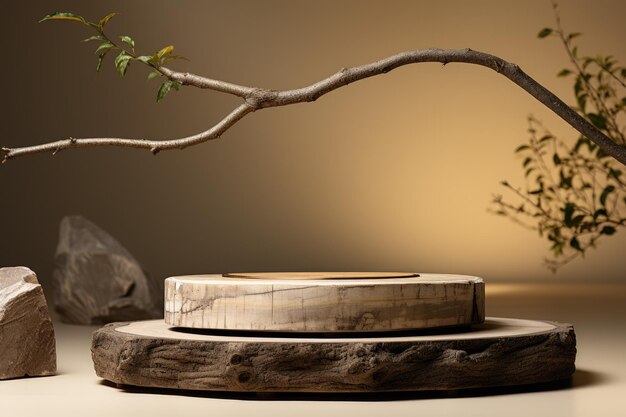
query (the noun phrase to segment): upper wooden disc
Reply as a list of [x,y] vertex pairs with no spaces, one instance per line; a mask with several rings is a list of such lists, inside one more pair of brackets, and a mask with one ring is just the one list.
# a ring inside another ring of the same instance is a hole
[[415,273],[391,272],[249,272],[247,273],[227,273],[223,274],[224,277],[235,278],[264,279],[295,280],[337,279],[352,279],[397,278],[419,277],[419,275]]
[[385,273],[375,279],[372,273],[346,273],[340,277],[335,273],[319,273],[314,276],[300,273],[263,273],[249,274],[203,275],[172,277],[165,280],[165,322],[171,326],[206,329],[300,332],[333,332],[394,331],[470,325],[484,321],[484,283],[482,279],[468,276],[435,274]]

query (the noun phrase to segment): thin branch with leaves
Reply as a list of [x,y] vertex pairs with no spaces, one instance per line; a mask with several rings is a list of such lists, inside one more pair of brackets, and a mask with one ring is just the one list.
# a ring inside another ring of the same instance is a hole
[[336,73],[318,82],[302,88],[281,91],[245,86],[172,70],[163,65],[181,57],[173,55],[174,46],[167,46],[151,55],[138,55],[135,51],[135,43],[127,34],[114,39],[105,33],[105,26],[115,14],[111,13],[95,24],[76,14],[64,12],[56,12],[46,16],[41,20],[66,20],[78,22],[95,31],[95,35],[85,41],[101,41],[96,51],[98,58],[98,71],[106,57],[112,51],[119,52],[113,63],[121,76],[125,75],[131,63],[136,62],[146,65],[150,68],[149,78],[166,77],[157,94],[157,101],[162,99],[173,89],[178,90],[180,86],[192,86],[234,95],[243,99],[243,103],[239,105],[214,126],[195,135],[176,139],[158,140],[139,138],[68,138],[38,145],[14,148],[3,147],[3,162],[22,156],[40,153],[55,153],[70,148],[101,146],[113,146],[146,149],[155,154],[163,150],[182,149],[218,138],[247,114],[261,109],[315,101],[320,97],[339,88],[363,79],[386,73],[401,66],[425,62],[474,64],[489,68],[508,78],[542,103],[608,154],[626,166],[626,147],[616,142],[586,118],[577,113],[551,92],[529,76],[516,65],[496,56],[470,49],[446,50],[435,48],[403,52],[372,63],[350,68],[343,68]]
[[[618,164],[600,147],[581,134],[572,145],[567,140],[559,138],[547,129],[542,122],[530,115],[528,122],[529,140],[514,151],[522,158],[522,166],[527,183],[524,188],[511,185],[507,180],[502,182],[516,202],[507,201],[502,195],[494,195],[492,211],[528,228],[535,230],[549,241],[552,256],[545,259],[547,267],[554,272],[564,265],[579,257],[584,256],[589,249],[595,248],[599,240],[615,234],[620,227],[626,226],[626,180],[623,167]],[[566,33],[562,28],[557,5],[553,2],[556,28],[543,28],[538,34],[538,38],[556,37],[564,48],[572,67],[560,70],[556,76],[572,79],[577,112],[618,144],[626,146],[624,119],[626,115],[626,67],[620,66],[613,56],[581,56],[574,40],[579,37],[580,33]]]

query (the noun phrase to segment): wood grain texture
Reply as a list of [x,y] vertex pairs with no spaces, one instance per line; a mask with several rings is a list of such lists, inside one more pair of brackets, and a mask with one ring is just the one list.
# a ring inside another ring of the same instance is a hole
[[453,334],[440,334],[371,338],[342,338],[254,337],[185,333],[174,331],[161,321],[110,324],[95,332],[92,343],[92,356],[97,375],[114,383],[138,386],[196,390],[270,392],[361,392],[447,390],[540,383],[569,378],[575,370],[576,340],[573,327],[567,324],[522,320],[488,318],[485,323],[468,332]]
[[435,274],[422,274],[418,276],[377,278],[324,279],[273,279],[258,277],[254,279],[205,275],[172,277],[165,280],[165,322],[173,326],[189,328],[260,331],[322,332],[379,331],[422,329],[468,325],[480,323],[484,320],[484,283],[482,279],[468,276]]
[[307,280],[330,279],[366,279],[401,278],[418,277],[420,274],[401,272],[246,272],[242,273],[228,273],[222,274],[223,277],[232,278],[264,279],[285,280]]

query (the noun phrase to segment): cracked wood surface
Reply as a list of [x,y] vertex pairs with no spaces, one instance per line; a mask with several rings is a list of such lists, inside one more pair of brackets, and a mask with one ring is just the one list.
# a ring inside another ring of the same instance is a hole
[[[322,279],[301,279],[305,277],[310,278],[307,273],[282,273],[275,275],[254,273],[248,278],[238,274],[171,277],[165,280],[165,322],[175,327],[228,330],[314,332],[375,332],[462,326],[480,323],[484,320],[484,281],[480,278],[467,276],[435,274],[412,274],[384,273],[385,278],[360,278],[374,273],[345,275],[343,280],[327,278],[341,276],[337,273],[313,273]],[[299,279],[285,279],[291,276]]]
[[334,338],[294,337],[263,337],[204,332],[189,333],[173,330],[161,320],[110,324],[93,333],[92,356],[97,375],[114,383],[127,385],[194,390],[271,392],[361,392],[447,390],[542,383],[570,378],[575,369],[576,339],[573,327],[569,324],[513,319],[487,318],[484,324],[473,327],[471,331],[446,334],[437,333],[376,337],[367,336]]

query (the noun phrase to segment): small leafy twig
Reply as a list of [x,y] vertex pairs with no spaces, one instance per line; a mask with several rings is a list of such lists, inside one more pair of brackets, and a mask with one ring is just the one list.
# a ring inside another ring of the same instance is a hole
[[[619,208],[626,206],[626,187],[621,179],[622,171],[605,162],[607,168],[605,177],[597,177],[600,170],[593,165],[597,157],[595,153],[596,148],[587,146],[591,143],[580,138],[578,145],[571,149],[563,142],[545,130],[539,121],[531,117],[529,122],[530,141],[518,147],[516,151],[523,159],[523,166],[529,183],[525,190],[513,186],[506,181],[501,182],[522,203],[518,205],[508,202],[500,195],[494,196],[492,203],[496,208],[490,212],[506,217],[522,226],[536,230],[550,241],[554,258],[546,260],[546,265],[554,271],[585,253],[589,249],[595,247],[597,241],[604,237],[614,235],[618,228],[626,225],[626,218],[621,217]],[[542,160],[548,149],[553,150],[552,166],[545,165]],[[557,171],[559,178],[558,182],[546,181],[551,171]],[[520,216],[530,219],[537,225],[530,225],[520,220]],[[543,135],[539,140],[535,135],[539,129],[543,129]],[[557,151],[561,148],[565,148],[567,153],[563,154]],[[584,193],[589,190],[593,191],[590,198]],[[584,170],[578,167],[585,166]]]
[[[39,21],[40,23],[49,20],[67,20],[76,21],[85,25],[93,29],[97,33],[85,39],[82,42],[89,42],[96,41],[100,42],[99,46],[96,48],[95,53],[98,57],[96,71],[100,71],[103,62],[107,55],[114,51],[120,51],[114,60],[115,68],[120,76],[124,77],[132,62],[139,62],[148,66],[151,70],[148,76],[148,80],[161,76],[166,75],[162,70],[162,66],[172,61],[179,59],[187,59],[179,55],[173,55],[174,45],[169,45],[163,48],[151,55],[137,55],[135,48],[135,42],[129,35],[120,35],[118,40],[107,35],[104,30],[106,25],[117,13],[110,13],[103,18],[97,23],[90,22],[86,20],[81,16],[72,13],[62,12],[55,12],[46,16]],[[178,81],[168,79],[161,84],[157,94],[157,102],[163,99],[173,87],[177,91],[182,83]]]
[[[575,67],[576,81],[575,92],[580,110],[597,128],[605,131],[609,137],[617,143],[626,146],[626,137],[620,128],[616,117],[626,104],[626,98],[612,107],[607,104],[607,93],[614,96],[615,90],[607,89],[607,85],[601,83],[601,76],[606,74],[623,87],[626,87],[626,83],[615,74],[619,73],[622,78],[626,78],[626,68],[616,66],[616,61],[610,57],[603,57],[599,55],[595,57],[578,57],[578,47],[572,45],[572,40],[580,36],[579,32],[567,34],[563,29],[556,0],[552,0],[556,29],[546,28],[539,32],[538,37],[543,38],[556,34],[565,50],[571,63]],[[590,64],[596,64],[601,70],[595,76],[599,84],[596,88],[593,84],[594,75],[586,71]],[[591,99],[597,110],[596,112],[586,110],[585,106],[587,98]],[[565,77],[571,75],[572,71],[564,68],[557,76]]]

